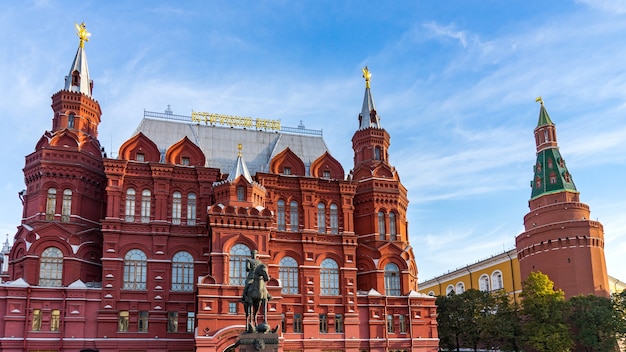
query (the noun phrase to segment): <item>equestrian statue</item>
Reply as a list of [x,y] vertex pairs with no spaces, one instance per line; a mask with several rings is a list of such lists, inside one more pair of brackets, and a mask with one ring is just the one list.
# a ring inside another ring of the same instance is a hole
[[[246,328],[247,332],[264,332],[268,330],[269,326],[267,322],[267,303],[271,298],[266,286],[267,281],[270,279],[267,265],[261,262],[257,257],[258,251],[252,250],[250,258],[247,258],[246,267],[247,275],[241,300],[244,306],[246,317]],[[263,304],[263,323],[257,325],[257,315],[260,309]]]

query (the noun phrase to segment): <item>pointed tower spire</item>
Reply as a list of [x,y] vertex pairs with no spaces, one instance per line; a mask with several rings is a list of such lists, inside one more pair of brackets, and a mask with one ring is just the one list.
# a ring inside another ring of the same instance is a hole
[[364,79],[366,83],[365,94],[362,107],[362,111],[359,115],[359,129],[363,129],[371,127],[376,128],[381,128],[379,115],[378,117],[375,107],[374,102],[371,94],[370,87],[371,74],[367,66],[362,69]]
[[537,158],[534,169],[534,178],[531,184],[532,191],[531,196],[531,200],[545,194],[566,191],[578,192],[577,191],[572,178],[560,153],[557,141],[556,132],[556,127],[550,118],[546,109],[542,98],[538,97],[536,101],[541,103],[538,124],[534,131],[537,151]]
[[87,32],[85,23],[84,22],[79,25],[75,24],[77,32],[76,33],[80,40],[78,49],[68,75],[65,78],[65,85],[64,89],[73,92],[79,92],[91,97],[93,85],[93,81],[90,79],[86,56],[84,48],[84,43],[88,41],[91,33]]
[[246,164],[242,156],[241,149],[242,151],[242,145],[240,142],[238,145],[238,154],[237,159],[234,166],[232,170],[228,176],[227,181],[232,181],[236,180],[239,176],[243,176],[251,184],[253,181]]

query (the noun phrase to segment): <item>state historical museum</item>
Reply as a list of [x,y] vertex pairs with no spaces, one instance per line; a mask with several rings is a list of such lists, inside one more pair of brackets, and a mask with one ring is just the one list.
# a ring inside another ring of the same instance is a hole
[[34,152],[25,157],[22,219],[9,252],[5,256],[0,289],[0,351],[236,351],[235,342],[246,326],[241,301],[247,260],[255,250],[269,271],[268,291],[271,295],[265,319],[278,334],[279,351],[436,351],[438,347],[435,298],[417,293],[418,271],[408,236],[407,191],[387,156],[391,138],[382,125],[369,89],[369,70],[363,69],[366,85],[362,108],[354,120],[354,166],[348,173],[326,148],[321,131],[283,127],[276,121],[195,112],[190,116],[147,112],[132,137],[122,144],[116,158],[107,157],[97,138],[102,112],[93,95],[84,46],[89,35],[83,25],[77,26],[80,44],[62,89],[52,96],[52,125],[35,144]]

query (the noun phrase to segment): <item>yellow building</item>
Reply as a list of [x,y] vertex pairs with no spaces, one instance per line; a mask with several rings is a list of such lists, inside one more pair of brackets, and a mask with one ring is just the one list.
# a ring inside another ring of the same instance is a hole
[[[444,274],[418,284],[419,292],[433,296],[446,295],[452,292],[459,294],[469,289],[477,289],[483,291],[493,291],[502,289],[517,300],[522,288],[519,263],[517,257],[517,253],[515,248],[513,248],[485,259],[448,272]],[[608,275],[610,294],[623,291],[626,287],[626,283]]]

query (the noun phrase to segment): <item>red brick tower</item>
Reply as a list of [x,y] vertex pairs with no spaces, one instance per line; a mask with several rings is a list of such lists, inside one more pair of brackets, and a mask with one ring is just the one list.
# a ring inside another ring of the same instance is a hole
[[367,67],[362,70],[366,83],[365,95],[359,119],[359,127],[352,139],[354,154],[354,168],[351,175],[357,186],[356,194],[354,198],[354,227],[360,245],[357,250],[358,262],[358,288],[365,290],[374,288],[381,293],[385,293],[385,277],[383,273],[387,264],[396,265],[400,272],[402,292],[404,294],[410,290],[417,290],[417,269],[414,265],[414,256],[408,241],[406,214],[408,204],[407,191],[400,181],[398,173],[389,162],[388,153],[390,138],[389,134],[381,125],[370,90],[370,73]]
[[[96,135],[101,116],[100,106],[92,96],[93,83],[90,79],[84,45],[88,38],[84,25],[77,26],[80,43],[63,88],[52,96],[53,119],[51,131],[46,131],[35,146],[35,151],[26,157],[24,172],[27,189],[22,195],[24,204],[22,224],[18,229],[10,256],[9,274],[11,279],[22,278],[31,285],[42,284],[53,287],[67,286],[79,279],[85,283],[101,281],[100,263],[102,238],[99,223],[103,217],[105,200],[104,189],[106,182],[103,170],[102,151]],[[50,265],[41,271],[40,261]]]
[[563,290],[568,298],[580,294],[592,294],[609,297],[608,282],[604,253],[603,225],[597,221],[590,220],[590,210],[588,205],[580,202],[578,192],[558,148],[555,126],[548,115],[542,100],[538,98],[541,103],[538,124],[534,131],[537,153],[537,160],[534,167],[534,178],[531,182],[532,193],[529,202],[530,211],[524,218],[525,231],[516,238],[516,244],[522,280],[526,279],[531,271],[539,271],[547,275],[555,283],[555,287]]

